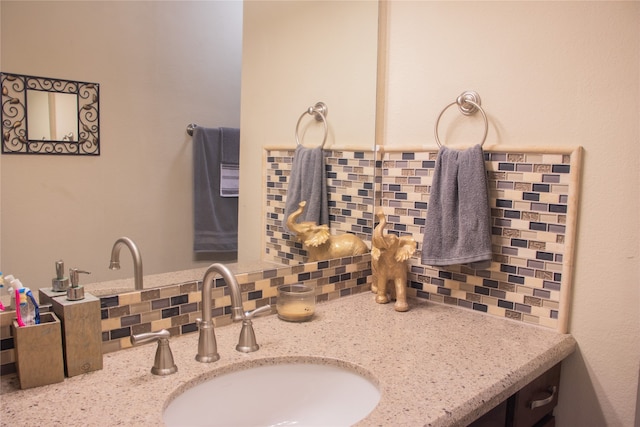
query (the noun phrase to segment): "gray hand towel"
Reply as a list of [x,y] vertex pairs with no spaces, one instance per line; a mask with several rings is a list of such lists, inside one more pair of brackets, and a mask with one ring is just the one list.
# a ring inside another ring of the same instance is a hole
[[421,260],[423,264],[437,266],[470,263],[480,263],[474,268],[483,268],[489,265],[492,257],[490,212],[484,156],[481,146],[477,145],[469,149],[460,151],[442,147],[438,154],[428,206]]
[[221,140],[219,128],[206,128],[198,126],[194,130],[192,141],[193,146],[194,176],[194,252],[230,252],[237,251],[238,215],[238,198],[224,198],[220,196],[220,187],[221,153],[220,146]]
[[240,129],[236,128],[232,128],[220,127],[220,134],[221,141],[220,145],[221,159],[220,161],[222,164],[239,165],[239,161]]
[[319,225],[325,224],[329,226],[328,203],[324,152],[322,147],[308,148],[298,145],[295,151],[288,185],[283,224],[291,213],[297,209],[300,201],[307,201],[305,210],[297,222],[312,221]]
[[221,127],[220,130],[220,183],[220,197],[239,197],[239,161],[240,129],[234,128],[229,128]]

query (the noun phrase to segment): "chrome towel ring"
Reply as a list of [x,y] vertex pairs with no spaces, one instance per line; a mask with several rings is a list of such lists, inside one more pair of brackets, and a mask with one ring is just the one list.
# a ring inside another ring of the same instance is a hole
[[438,130],[439,122],[444,112],[450,107],[457,104],[462,114],[467,115],[471,115],[478,111],[481,113],[484,120],[484,134],[480,145],[482,146],[486,140],[488,129],[488,122],[487,117],[484,111],[481,107],[481,100],[479,95],[473,91],[465,91],[453,102],[447,105],[440,113],[436,121],[434,129],[434,133],[436,141],[439,147],[442,147],[438,134]]
[[309,107],[299,118],[296,125],[295,134],[296,143],[298,146],[301,145],[300,140],[298,135],[299,131],[299,126],[303,117],[307,114],[314,115],[316,121],[322,121],[324,126],[324,137],[320,148],[324,148],[328,133],[328,127],[326,117],[328,113],[328,109],[326,105],[322,102],[318,102],[313,106]]

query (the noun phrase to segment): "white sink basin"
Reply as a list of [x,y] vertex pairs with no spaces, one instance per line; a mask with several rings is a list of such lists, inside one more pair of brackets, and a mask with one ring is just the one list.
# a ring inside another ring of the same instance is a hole
[[333,364],[288,362],[248,368],[220,375],[187,390],[176,397],[168,406],[162,416],[166,426],[222,426],[226,427],[291,426],[333,426],[349,426],[366,417],[376,406],[380,397],[377,387],[368,379],[352,370],[339,367]]

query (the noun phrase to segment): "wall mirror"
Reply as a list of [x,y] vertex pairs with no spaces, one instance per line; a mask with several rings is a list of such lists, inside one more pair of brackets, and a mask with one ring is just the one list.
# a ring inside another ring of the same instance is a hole
[[9,154],[96,155],[100,155],[99,118],[99,84],[15,74],[1,73],[2,97],[2,154]]
[[[2,156],[2,271],[16,275],[30,288],[50,286],[54,261],[64,259],[66,265],[93,272],[81,282],[85,285],[134,277],[130,258],[122,254],[122,268],[118,273],[108,269],[108,252],[117,236],[127,235],[136,241],[143,255],[145,276],[208,266],[207,260],[193,259],[191,230],[192,142],[184,127],[189,123],[215,127],[239,123],[241,75],[254,71],[254,85],[242,90],[251,95],[243,104],[252,106],[245,116],[258,121],[254,126],[255,137],[245,132],[255,166],[250,162],[241,166],[241,175],[253,174],[257,176],[245,199],[256,202],[247,209],[242,228],[253,223],[257,229],[246,243],[256,250],[240,261],[259,260],[262,203],[262,146],[272,143],[295,148],[294,127],[303,109],[320,100],[328,104],[332,127],[352,129],[351,134],[339,131],[339,143],[353,145],[352,134],[360,139],[360,120],[345,120],[341,126],[340,119],[374,99],[376,46],[377,1],[353,2],[297,2],[224,2],[88,2],[79,7],[73,2],[38,2],[2,2],[2,40],[30,40],[29,44],[10,43],[2,48],[2,72],[100,82],[100,132],[115,136],[107,151],[100,146],[100,156],[78,166],[72,155],[56,157],[56,162],[43,161],[51,157],[27,157],[31,162],[20,161],[21,155]],[[319,49],[313,34],[305,33],[305,43],[300,42],[300,13],[317,25],[317,10],[323,10],[335,49]],[[270,14],[257,10],[252,21],[243,22],[244,8],[264,6]],[[80,28],[56,23],[69,18],[86,30],[87,37],[77,37]],[[247,41],[270,37],[267,51]],[[317,83],[329,86],[336,94],[325,97]],[[294,76],[299,79],[295,90],[284,90]],[[275,63],[271,50],[278,47],[280,55]],[[30,194],[30,206],[23,206],[24,194]],[[373,112],[362,119],[373,126]],[[315,134],[309,134],[305,140],[313,144]],[[305,52],[308,60],[300,61],[300,52]],[[86,52],[97,52],[87,62]],[[152,287],[151,281],[145,280],[145,288]],[[252,49],[243,58],[242,49]],[[287,14],[279,13],[288,6]]]

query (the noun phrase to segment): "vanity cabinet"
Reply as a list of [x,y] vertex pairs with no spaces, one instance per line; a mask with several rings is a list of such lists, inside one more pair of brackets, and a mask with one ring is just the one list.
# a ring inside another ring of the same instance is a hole
[[553,410],[557,404],[561,366],[559,363],[544,373],[477,420],[470,424],[470,427],[496,427],[500,426],[511,427],[555,427],[555,419],[553,415]]

